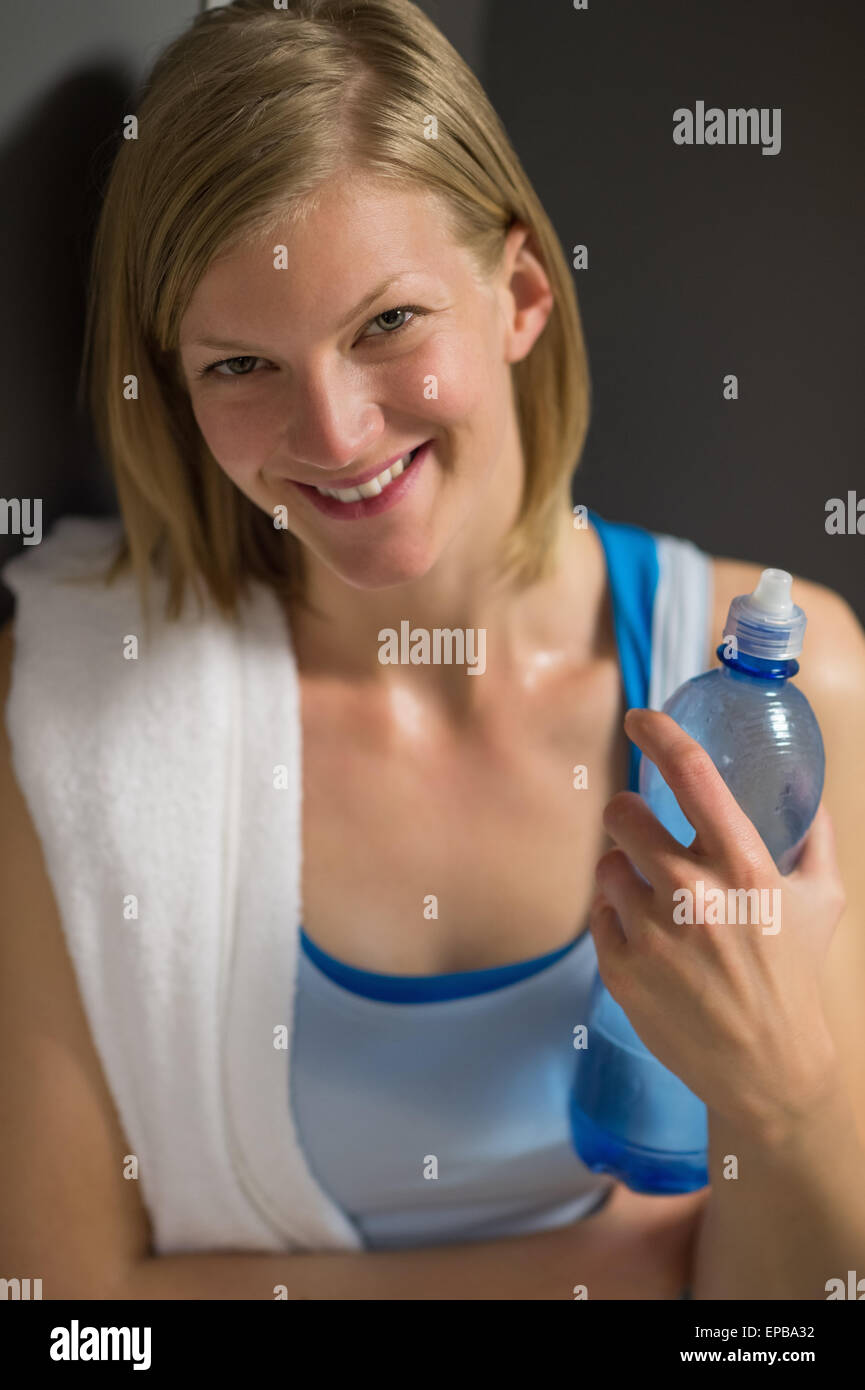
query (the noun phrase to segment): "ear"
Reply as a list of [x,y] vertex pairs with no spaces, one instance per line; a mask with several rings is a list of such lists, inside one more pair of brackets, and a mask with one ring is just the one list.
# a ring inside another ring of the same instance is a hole
[[505,360],[510,363],[519,362],[527,356],[543,331],[554,306],[553,292],[539,256],[535,249],[533,232],[524,224],[517,222],[507,232],[500,276],[499,296],[505,331]]

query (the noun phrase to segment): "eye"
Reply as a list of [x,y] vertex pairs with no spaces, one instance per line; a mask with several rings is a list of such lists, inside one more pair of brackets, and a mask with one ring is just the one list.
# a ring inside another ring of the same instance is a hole
[[[403,321],[395,324],[387,322],[381,326],[381,331],[372,334],[366,333],[361,337],[361,341],[369,337],[392,337],[410,328],[415,321],[425,315],[427,311],[416,305],[395,307],[382,312],[369,322],[367,328],[377,325],[383,320],[387,320],[396,315],[403,316]],[[211,373],[224,379],[236,378],[254,374],[252,364],[267,360],[254,356],[236,356],[217,360],[200,367],[195,374],[199,379]],[[235,364],[243,364],[240,370],[217,371],[222,367],[231,368]]]
[[410,327],[415,320],[423,316],[426,311],[417,306],[402,306],[389,309],[383,312],[370,321],[370,326],[378,324],[381,320],[385,320],[395,315],[411,315],[406,321],[395,324],[383,324],[382,332],[363,336],[381,337],[388,336],[392,337]]
[[252,374],[250,370],[242,370],[238,372],[230,372],[226,374],[215,371],[218,367],[236,363],[249,364],[266,360],[252,356],[237,356],[224,359],[220,359],[205,365],[196,372],[197,377],[202,377],[210,373],[220,376],[238,377]]

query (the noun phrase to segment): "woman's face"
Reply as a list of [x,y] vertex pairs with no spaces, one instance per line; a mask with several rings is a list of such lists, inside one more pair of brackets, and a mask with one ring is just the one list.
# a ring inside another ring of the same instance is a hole
[[[425,575],[450,543],[466,545],[470,554],[505,532],[518,504],[523,478],[509,365],[527,354],[546,322],[553,301],[546,278],[518,225],[509,231],[502,266],[493,283],[482,282],[467,253],[450,239],[435,199],[424,193],[356,174],[323,186],[318,203],[306,218],[214,261],[198,285],[180,325],[180,355],[195,417],[215,460],[241,491],[295,535],[321,562],[357,588],[380,588]],[[314,489],[349,489],[358,481],[375,496],[351,502],[321,497]],[[364,483],[401,458],[404,469],[369,486]],[[405,456],[423,446],[417,458],[406,464]]]

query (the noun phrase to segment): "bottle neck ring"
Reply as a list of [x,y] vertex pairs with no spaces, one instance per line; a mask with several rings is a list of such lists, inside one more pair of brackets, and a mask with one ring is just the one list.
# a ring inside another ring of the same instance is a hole
[[768,660],[740,652],[734,657],[725,655],[727,644],[721,643],[716,650],[716,654],[721,662],[731,669],[770,680],[785,680],[796,675],[799,670],[799,663],[794,657],[780,660]]

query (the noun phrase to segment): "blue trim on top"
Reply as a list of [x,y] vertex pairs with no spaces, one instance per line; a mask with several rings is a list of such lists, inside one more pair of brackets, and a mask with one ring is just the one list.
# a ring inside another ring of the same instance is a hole
[[795,676],[799,670],[799,663],[795,658],[779,659],[760,658],[741,652],[735,657],[726,655],[727,643],[722,641],[716,649],[716,654],[721,662],[729,668],[766,679],[784,681]]
[[[659,574],[659,566],[655,538],[649,531],[627,523],[606,521],[588,508],[587,517],[597,531],[605,552],[626,708],[647,707],[652,653],[652,621]],[[635,744],[629,743],[629,790],[638,791],[638,777],[641,752]]]
[[[626,708],[647,706],[651,663],[652,618],[659,571],[655,539],[647,530],[625,523],[609,522],[587,508],[588,521],[595,528],[604,549]],[[300,943],[305,953],[329,979],[353,993],[382,1002],[401,1003],[442,1001],[487,993],[525,979],[555,963],[591,934],[588,930],[559,950],[530,960],[490,969],[421,976],[400,976],[362,970],[335,959],[316,945],[300,926]],[[629,743],[629,788],[637,792],[640,749]]]
[[351,966],[332,957],[315,944],[300,927],[300,938],[304,952],[330,979],[353,993],[384,1002],[399,1003],[443,1001],[487,993],[529,977],[552,965],[578,946],[581,940],[590,935],[587,930],[565,946],[543,956],[495,968],[419,976],[403,976],[371,972]]

